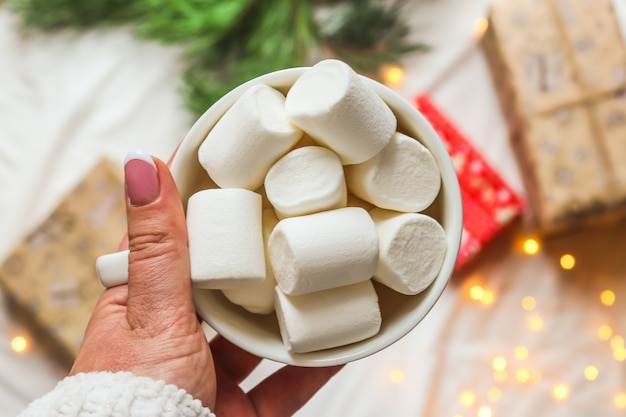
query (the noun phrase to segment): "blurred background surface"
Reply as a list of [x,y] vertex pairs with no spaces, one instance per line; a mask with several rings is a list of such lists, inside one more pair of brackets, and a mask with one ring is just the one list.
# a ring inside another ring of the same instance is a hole
[[[25,13],[11,10],[7,2],[0,4],[0,217],[3,294],[0,303],[0,416],[13,416],[66,375],[74,344],[90,310],[84,299],[100,289],[85,281],[93,255],[115,250],[118,227],[123,228],[117,185],[123,159],[128,150],[139,147],[162,159],[168,159],[197,116],[187,94],[180,93],[188,87],[189,45],[174,41],[166,45],[137,36],[132,22],[58,30],[21,29]],[[422,323],[393,347],[347,366],[296,415],[301,416],[453,416],[457,417],[578,416],[620,416],[626,413],[625,337],[626,333],[626,224],[623,220],[546,237],[535,227],[536,209],[530,203],[500,221],[502,229],[484,239],[454,276],[437,305]],[[411,31],[407,38],[429,48],[400,54],[392,64],[380,59],[373,74],[411,102],[425,94],[494,174],[490,179],[526,201],[529,191],[516,158],[507,127],[507,113],[497,98],[503,87],[495,82],[488,65],[490,57],[481,46],[492,1],[424,0],[406,2],[402,15]],[[83,187],[68,205],[66,197],[82,181],[89,181],[89,189],[101,190],[87,200]],[[278,365],[266,361],[243,386],[249,386]],[[104,157],[114,166],[101,167],[97,178],[88,176]],[[73,218],[77,205],[88,219]],[[460,177],[461,184],[471,185],[471,177]],[[619,8],[611,15],[622,24]],[[39,328],[32,326],[33,316],[39,319]],[[59,337],[66,345],[59,350]],[[323,9],[329,2],[315,6]]]

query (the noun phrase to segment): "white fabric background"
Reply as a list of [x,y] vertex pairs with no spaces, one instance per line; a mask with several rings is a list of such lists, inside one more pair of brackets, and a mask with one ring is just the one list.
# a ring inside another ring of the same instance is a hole
[[[626,335],[626,256],[626,225],[568,237],[545,245],[535,257],[522,254],[518,242],[528,231],[523,220],[492,244],[471,268],[455,276],[432,312],[412,333],[387,350],[347,366],[296,415],[300,416],[509,416],[617,416],[626,413],[614,404],[615,395],[626,392],[624,364],[613,359],[610,343],[597,337],[598,326],[608,324],[616,335]],[[120,164],[128,150],[139,147],[165,160],[193,122],[180,98],[181,50],[136,41],[127,29],[47,35],[19,33],[16,18],[0,7],[0,233],[0,259],[4,258],[15,244],[47,215],[100,157],[106,155]],[[415,5],[411,14],[416,38],[431,45],[432,51],[405,59],[406,80],[395,88],[410,101],[417,93],[432,89],[433,98],[515,189],[524,192],[507,137],[506,130],[482,52],[475,46],[473,23],[486,13],[489,0],[426,0]],[[11,338],[22,331],[3,301],[0,305],[0,417],[14,416],[32,400],[52,388],[67,372],[35,346],[24,354],[15,354],[10,347]],[[495,301],[488,306],[468,298],[467,289],[476,283],[493,292]],[[507,380],[494,380],[492,359],[498,355],[507,359]],[[566,251],[575,255],[578,262],[572,272],[560,269],[557,258]],[[247,388],[277,365],[267,362],[244,384]],[[613,307],[600,304],[599,293],[611,288],[617,296]],[[561,401],[553,399],[552,388],[563,383],[570,389],[569,397]],[[515,375],[521,368],[541,377],[538,381],[518,382]],[[595,381],[585,380],[583,370],[593,364],[600,372]],[[521,300],[528,295],[536,298],[534,311],[523,310]],[[543,319],[543,328],[537,331],[528,326],[534,315]],[[518,346],[526,346],[529,357],[518,360],[513,353]],[[465,405],[459,399],[464,390],[473,393],[475,401]],[[393,370],[402,371],[405,380],[396,384],[389,378]]]

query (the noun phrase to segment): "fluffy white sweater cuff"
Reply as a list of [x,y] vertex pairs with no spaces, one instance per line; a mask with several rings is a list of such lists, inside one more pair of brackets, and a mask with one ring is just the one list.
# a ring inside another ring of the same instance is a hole
[[50,392],[30,404],[18,417],[28,417],[32,416],[43,417],[145,417],[161,416],[168,417],[216,417],[211,411],[185,391],[173,385],[146,377],[139,377],[127,372],[96,372],[79,374],[65,378]]

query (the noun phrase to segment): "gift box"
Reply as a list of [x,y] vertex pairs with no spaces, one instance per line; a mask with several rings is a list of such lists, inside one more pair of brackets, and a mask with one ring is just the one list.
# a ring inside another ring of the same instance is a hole
[[475,259],[481,250],[494,239],[524,212],[525,200],[513,190],[453,122],[435,103],[429,95],[421,95],[415,98],[415,104],[420,111],[428,120],[443,142],[451,158],[458,178],[463,208],[463,226],[461,246],[457,259],[456,270],[461,269]]
[[544,235],[551,235],[622,217],[626,214],[626,177],[624,173],[626,160],[626,109],[624,95],[626,84],[626,50],[611,0],[504,0],[491,4],[489,27],[482,42],[508,126],[512,143],[523,177],[535,224]]
[[118,168],[104,159],[70,192],[43,223],[25,237],[14,249],[0,266],[0,284],[8,298],[17,309],[17,317],[23,317],[36,335],[37,343],[52,349],[61,361],[71,361],[76,355],[93,308],[104,289],[98,279],[95,269],[95,261],[100,254],[116,251],[126,229],[126,219],[123,182]]

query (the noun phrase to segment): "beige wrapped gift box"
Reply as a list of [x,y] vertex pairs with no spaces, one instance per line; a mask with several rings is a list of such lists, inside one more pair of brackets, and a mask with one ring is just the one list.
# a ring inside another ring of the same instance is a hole
[[116,250],[126,230],[126,217],[124,201],[124,188],[120,170],[105,159],[93,169],[74,190],[70,192],[45,221],[25,237],[0,266],[0,284],[8,297],[37,334],[35,344],[45,343],[54,349],[61,361],[68,362],[73,360],[82,341],[86,326],[98,298],[104,290],[97,277],[94,266],[96,258],[101,254]]
[[483,43],[510,131],[512,141],[525,183],[533,214],[540,231],[548,235],[623,216],[626,199],[626,102],[623,91],[626,86],[626,50],[610,0],[504,0],[493,3],[490,15],[490,24]]

